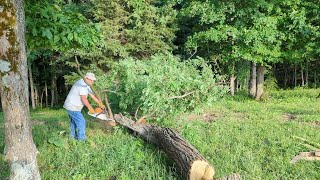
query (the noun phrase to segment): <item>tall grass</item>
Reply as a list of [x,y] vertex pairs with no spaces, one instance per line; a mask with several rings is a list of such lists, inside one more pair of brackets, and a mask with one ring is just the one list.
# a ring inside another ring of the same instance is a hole
[[[194,145],[215,168],[217,177],[222,177],[232,173],[238,173],[245,179],[320,179],[320,161],[301,161],[291,165],[290,160],[300,152],[311,150],[293,136],[301,137],[313,142],[320,142],[320,114],[319,99],[315,98],[318,94],[317,90],[299,90],[269,92],[269,99],[262,102],[258,102],[243,95],[239,95],[233,98],[226,98],[208,106],[198,107],[192,112],[178,114],[174,117],[167,117],[160,125],[170,127],[179,131],[190,143]],[[69,127],[66,111],[62,110],[49,110],[35,111],[31,113],[33,128],[33,137],[39,151],[38,160],[42,179],[111,179],[115,177],[119,179],[180,179],[171,160],[157,148],[134,136],[123,127],[118,126],[111,130],[107,128],[102,124],[87,117],[87,142],[70,141],[68,137]],[[0,154],[0,179],[4,179],[9,176],[8,168],[3,158],[3,154]],[[3,115],[0,113],[0,148],[4,149]]]

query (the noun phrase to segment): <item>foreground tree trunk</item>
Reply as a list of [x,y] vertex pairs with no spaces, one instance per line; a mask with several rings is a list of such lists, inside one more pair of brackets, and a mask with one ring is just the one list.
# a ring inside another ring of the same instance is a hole
[[260,65],[259,65],[257,69],[257,88],[256,95],[255,99],[258,100],[260,100],[263,94],[264,77],[264,75],[265,67]]
[[249,94],[251,97],[255,97],[256,95],[256,75],[257,77],[256,72],[256,64],[257,63],[253,62],[251,64],[250,74],[249,87]]
[[25,26],[24,19],[23,0],[5,0],[0,5],[0,21],[1,25],[0,32],[0,90],[4,117],[5,145],[5,149],[4,153],[10,167],[10,179],[14,180],[29,179],[40,179],[40,176],[36,159],[37,154],[37,150],[33,141],[30,124],[29,101],[27,64],[25,46]]
[[147,142],[155,144],[165,152],[169,157],[173,159],[176,165],[178,172],[182,175],[183,179],[192,180],[208,180],[213,179],[214,169],[194,147],[185,140],[176,132],[168,128],[163,128],[155,126],[144,124],[135,124],[135,122],[121,115],[116,114],[114,117],[117,122],[139,134],[142,138],[146,140]]

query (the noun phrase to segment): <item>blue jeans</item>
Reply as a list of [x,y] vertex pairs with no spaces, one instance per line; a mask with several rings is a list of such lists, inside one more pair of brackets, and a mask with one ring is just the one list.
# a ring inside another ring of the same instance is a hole
[[85,132],[86,130],[86,122],[81,112],[82,111],[71,111],[67,110],[69,116],[70,122],[70,138],[72,139],[81,140],[85,140],[86,138]]

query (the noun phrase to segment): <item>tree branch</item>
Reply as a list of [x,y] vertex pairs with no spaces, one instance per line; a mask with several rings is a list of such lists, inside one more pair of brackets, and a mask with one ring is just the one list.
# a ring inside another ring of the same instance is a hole
[[105,90],[96,91],[100,93],[101,92],[107,92],[118,93],[116,91],[112,91],[112,90],[105,89]]
[[179,96],[173,96],[166,99],[180,99],[185,97],[189,95],[194,93],[196,91],[191,91],[193,92],[189,92],[183,95]]
[[146,118],[150,117],[156,112],[155,109],[152,113],[145,115],[140,118],[138,118],[140,119],[135,122],[137,124],[145,123],[146,122]]

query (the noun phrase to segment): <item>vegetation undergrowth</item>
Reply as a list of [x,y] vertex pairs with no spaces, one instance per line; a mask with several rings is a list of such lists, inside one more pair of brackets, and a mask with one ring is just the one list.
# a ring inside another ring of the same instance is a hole
[[[304,138],[311,142],[320,142],[319,127],[320,129],[319,99],[316,98],[318,91],[314,89],[295,89],[297,90],[275,91],[269,92],[269,97],[262,102],[258,102],[240,94],[232,98],[225,98],[208,106],[197,107],[191,112],[182,113],[166,118],[159,122],[161,126],[166,126],[178,130],[186,140],[196,147],[215,168],[217,177],[222,177],[234,173],[239,173],[245,179],[320,179],[320,161],[299,161],[295,164],[291,164],[290,160],[296,155],[303,151],[312,151],[309,147],[304,146],[305,143],[293,137]],[[107,128],[100,122],[87,117],[87,142],[68,141],[69,126],[66,112],[62,109],[58,110],[46,110],[31,111],[34,140],[39,150],[38,161],[41,173],[42,179],[110,179],[114,176],[118,179],[180,179],[171,160],[160,150],[138,138],[132,136],[125,128],[118,125],[112,130]],[[9,171],[1,153],[0,168],[1,172],[0,179],[5,179],[8,175]],[[3,115],[0,113],[0,148],[4,149]]]

